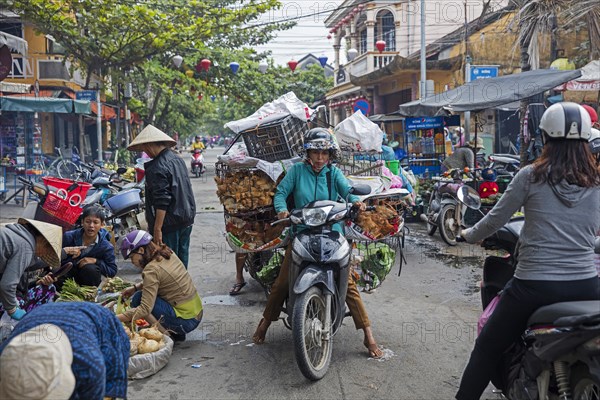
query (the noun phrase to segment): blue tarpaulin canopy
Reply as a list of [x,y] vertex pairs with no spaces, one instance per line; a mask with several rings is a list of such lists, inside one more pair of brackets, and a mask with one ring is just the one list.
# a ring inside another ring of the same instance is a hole
[[23,112],[37,112],[60,113],[91,114],[91,106],[89,101],[67,99],[48,97],[28,97],[2,96],[0,99],[0,110],[4,111]]

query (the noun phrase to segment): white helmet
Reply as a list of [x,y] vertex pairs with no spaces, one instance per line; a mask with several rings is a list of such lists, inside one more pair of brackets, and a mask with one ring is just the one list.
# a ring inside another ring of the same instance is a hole
[[550,106],[544,113],[541,119],[539,127],[550,139],[560,139],[589,140],[591,135],[591,119],[587,111],[583,107],[578,104],[570,102],[562,102]]
[[593,154],[597,154],[600,153],[600,130],[593,128],[591,128],[591,134],[589,139],[589,143],[590,149]]

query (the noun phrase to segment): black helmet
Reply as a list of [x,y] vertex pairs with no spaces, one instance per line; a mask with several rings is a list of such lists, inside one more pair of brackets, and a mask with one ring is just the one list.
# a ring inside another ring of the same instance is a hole
[[330,156],[330,162],[339,159],[340,155],[339,147],[335,138],[326,128],[313,128],[307,132],[304,138],[304,156],[307,157],[307,150],[329,150]]

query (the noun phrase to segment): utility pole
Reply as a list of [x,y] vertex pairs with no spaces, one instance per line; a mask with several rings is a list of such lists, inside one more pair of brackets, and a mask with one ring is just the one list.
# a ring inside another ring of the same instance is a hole
[[427,97],[426,72],[426,52],[425,27],[426,23],[425,10],[425,0],[420,0],[420,14],[421,24],[420,28],[421,40],[421,48],[420,71],[420,75],[421,79],[420,84],[420,99],[422,100]]
[[[469,53],[468,40],[468,25],[467,4],[466,0],[465,0],[464,4],[465,24],[464,28],[465,32],[464,40],[465,46],[465,83],[471,82],[471,65],[472,59]],[[470,111],[466,111],[464,114],[464,141],[467,142],[470,140]]]
[[100,94],[100,88],[98,83],[97,86],[97,94],[96,92],[97,100],[97,122],[96,120],[97,126],[97,144],[98,148],[97,155],[99,161],[103,161],[102,152],[102,135],[101,118],[102,110]]

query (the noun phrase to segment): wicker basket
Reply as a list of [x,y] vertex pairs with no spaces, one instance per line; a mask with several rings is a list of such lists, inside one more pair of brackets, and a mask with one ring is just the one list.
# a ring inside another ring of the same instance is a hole
[[242,132],[241,133],[248,151],[249,156],[271,162],[293,158],[299,154],[302,149],[304,135],[308,130],[308,124],[305,122],[290,115],[285,117],[256,127]]

